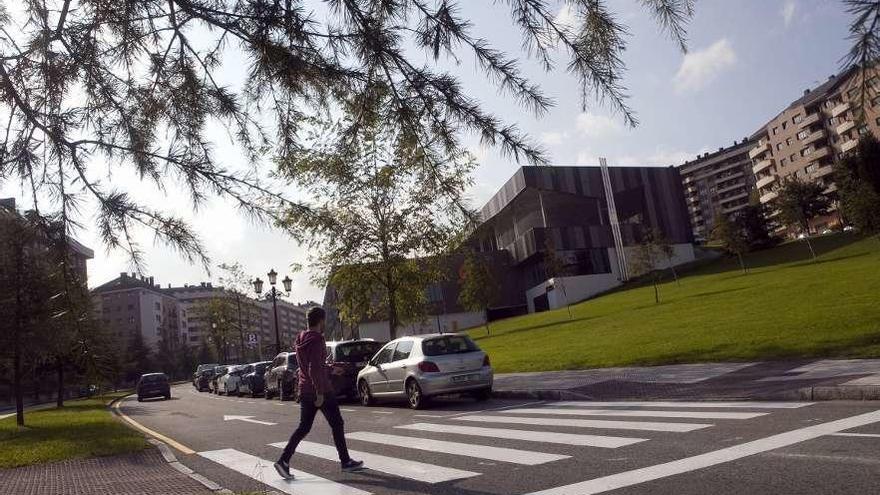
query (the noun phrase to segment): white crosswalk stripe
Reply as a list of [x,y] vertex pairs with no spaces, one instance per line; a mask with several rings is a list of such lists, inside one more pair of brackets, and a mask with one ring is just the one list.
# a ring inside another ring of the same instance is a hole
[[610,448],[617,448],[645,441],[648,439],[608,436],[574,434],[554,432],[521,430],[498,428],[491,428],[427,423],[416,423],[395,427],[402,429],[462,435],[468,435],[558,444]]
[[658,401],[654,402],[648,401],[616,401],[612,402],[604,401],[562,401],[558,402],[554,402],[552,406],[565,407],[641,407],[678,408],[734,408],[757,409],[795,409],[815,404],[808,402],[750,402],[746,401],[728,402],[712,402],[714,401],[696,402]]
[[658,410],[628,410],[606,409],[540,408],[530,408],[526,409],[514,409],[498,411],[505,414],[534,414],[557,415],[602,416],[637,417],[653,417],[699,419],[734,419],[739,420],[756,418],[768,414],[763,412],[727,412],[705,411],[680,411]]
[[599,428],[610,429],[670,432],[688,432],[713,426],[712,424],[694,423],[665,422],[629,421],[599,420],[540,417],[523,417],[499,415],[495,416],[483,415],[472,415],[454,418],[455,420],[488,423],[502,423],[557,427]]
[[369,492],[329,480],[297,470],[291,469],[291,473],[295,476],[296,480],[287,480],[281,479],[272,466],[273,462],[233,449],[224,449],[212,451],[202,452],[198,455],[211,460],[282,492],[287,494],[330,495],[371,495]]
[[413,449],[424,450],[439,453],[444,453],[526,465],[536,465],[568,458],[571,456],[489,446],[437,440],[415,437],[392,435],[369,432],[355,432],[346,435],[349,439]]
[[[480,475],[481,473],[445,467],[404,459],[391,457],[355,450],[349,450],[350,455],[355,459],[362,460],[367,468],[400,477],[433,484],[471,477]],[[298,446],[296,453],[308,455],[338,462],[338,455],[335,446],[303,441]],[[287,442],[277,442],[269,445],[279,448],[284,448]]]

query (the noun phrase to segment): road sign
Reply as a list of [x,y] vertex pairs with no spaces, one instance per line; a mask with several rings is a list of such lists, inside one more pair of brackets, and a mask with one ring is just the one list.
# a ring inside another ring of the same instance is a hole
[[248,334],[248,343],[251,344],[256,344],[258,340],[257,335],[253,333],[249,333],[251,334]]

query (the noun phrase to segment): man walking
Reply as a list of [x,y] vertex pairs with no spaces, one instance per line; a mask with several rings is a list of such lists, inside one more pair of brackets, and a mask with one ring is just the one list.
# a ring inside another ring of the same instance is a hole
[[298,428],[293,432],[280,458],[274,465],[277,472],[285,479],[294,479],[289,466],[290,460],[298,445],[310,431],[318,410],[322,412],[332,430],[333,439],[337,450],[343,471],[354,471],[363,469],[363,462],[352,460],[349,455],[344,434],[344,423],[329,376],[329,370],[325,363],[326,345],[323,335],[325,326],[325,312],[322,308],[314,307],[307,312],[308,330],[299,333],[295,342],[296,357],[298,364],[298,385],[301,415]]

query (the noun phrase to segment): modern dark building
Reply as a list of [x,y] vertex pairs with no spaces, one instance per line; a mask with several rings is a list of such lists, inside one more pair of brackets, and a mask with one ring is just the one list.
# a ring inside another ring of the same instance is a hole
[[[619,285],[629,277],[638,275],[627,261],[647,230],[660,231],[673,247],[673,255],[655,268],[694,260],[693,237],[678,169],[671,167],[520,167],[481,210],[482,222],[470,238],[470,244],[487,256],[500,290],[488,316],[491,320],[493,312],[508,315],[552,309],[589,298]],[[426,288],[427,298],[434,303],[425,322],[408,322],[397,334],[405,334],[457,330],[485,323],[486,314],[466,311],[458,305],[458,274],[463,258],[454,255],[448,260],[450,277],[445,281]],[[388,338],[388,322],[377,319],[359,324],[360,337]],[[332,307],[335,294],[329,287],[324,305]]]

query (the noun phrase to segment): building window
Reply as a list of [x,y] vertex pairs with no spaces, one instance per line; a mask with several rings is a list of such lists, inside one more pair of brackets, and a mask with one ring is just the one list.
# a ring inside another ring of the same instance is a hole
[[133,324],[135,323],[135,319],[133,316],[128,318],[128,322],[129,324]]
[[814,151],[814,147],[812,146],[808,146],[810,147],[805,148],[802,150],[801,151],[801,156],[806,156],[810,155]]
[[792,118],[792,122],[795,124],[797,124],[803,120],[803,114],[797,114]]
[[880,126],[880,117],[879,117],[875,120],[875,124],[879,126]]
[[161,322],[161,316],[157,314],[156,316],[155,314],[155,318],[156,322]]
[[791,139],[790,137],[786,139],[785,143],[790,146],[792,142],[792,137]]
[[158,302],[156,302],[155,305],[155,309],[158,311],[162,310],[161,309],[161,304]]
[[788,161],[793,162],[796,160],[796,154],[791,154]]
[[829,127],[833,127],[835,124],[835,120],[834,118],[830,118],[827,120],[827,124]]
[[782,158],[780,162],[780,165],[784,167],[787,163],[788,160],[786,158]]
[[772,130],[772,134],[775,135],[776,135],[778,131],[778,127],[773,127]]
[[799,132],[798,131],[797,138],[798,140],[802,140],[809,136],[810,132],[809,130],[803,130]]
[[813,172],[817,169],[817,165],[814,163],[809,165],[804,169],[804,170],[806,174],[809,174]]
[[782,144],[783,143],[777,143],[776,148],[777,151],[781,150]]
[[869,131],[868,127],[867,125],[863,125],[858,128],[858,134],[860,135],[864,135],[868,133]]

